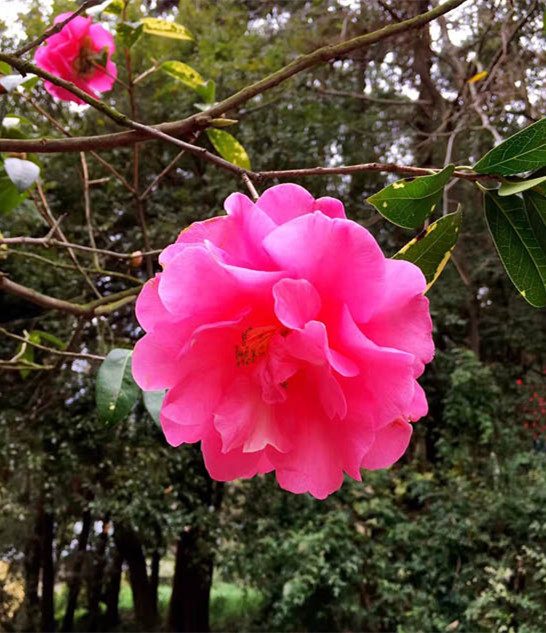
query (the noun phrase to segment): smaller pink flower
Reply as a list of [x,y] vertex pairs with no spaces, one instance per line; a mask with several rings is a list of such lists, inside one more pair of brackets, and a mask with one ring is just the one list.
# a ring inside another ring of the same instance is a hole
[[[117,75],[116,65],[110,60],[115,50],[114,39],[108,31],[98,24],[92,24],[92,18],[77,16],[68,23],[60,32],[53,35],[46,40],[45,45],[37,49],[34,59],[37,66],[60,78],[72,82],[79,88],[97,99],[97,92],[105,92],[111,90]],[[44,86],[51,95],[65,101],[72,101],[78,104],[84,104],[83,100],[65,89],[45,80]],[[72,13],[65,13],[57,16],[54,20],[55,25],[67,19]],[[103,66],[102,55],[106,49],[106,67]]]

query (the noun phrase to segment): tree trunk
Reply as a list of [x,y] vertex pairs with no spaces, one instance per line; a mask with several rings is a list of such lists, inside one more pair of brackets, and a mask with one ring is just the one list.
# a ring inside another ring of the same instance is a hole
[[108,540],[109,521],[106,517],[103,522],[103,528],[101,533],[98,537],[96,546],[93,557],[93,563],[90,577],[89,590],[89,615],[88,628],[92,631],[97,630],[100,616],[100,610],[99,606],[102,595],[103,579],[106,562],[105,552]]
[[122,567],[123,559],[116,546],[113,555],[105,593],[106,610],[105,619],[105,630],[110,631],[119,625],[119,596],[121,583]]
[[85,559],[90,530],[92,520],[90,510],[85,510],[82,519],[82,529],[78,539],[78,544],[71,575],[71,579],[69,583],[69,591],[67,605],[63,620],[62,629],[63,632],[73,631],[74,625],[74,616],[81,587],[82,581],[82,572]]
[[116,523],[114,533],[114,540],[121,555],[128,565],[136,619],[143,626],[144,630],[150,630],[154,628],[157,622],[157,614],[156,605],[152,595],[151,586],[147,575],[146,562],[141,544],[135,531],[128,526],[121,523]]
[[39,607],[39,598],[38,591],[41,562],[41,550],[42,540],[41,529],[42,509],[40,508],[37,515],[32,536],[28,540],[25,548],[25,552],[23,564],[25,585],[25,595],[23,609],[23,619],[21,627],[23,631],[35,631],[38,629]]
[[54,523],[54,518],[52,514],[45,511],[42,515],[42,542],[41,546],[42,562],[42,585],[41,608],[41,630],[44,632],[51,632],[55,631],[54,603],[54,589],[55,577],[53,557]]
[[156,613],[158,611],[158,595],[159,579],[160,567],[161,555],[158,549],[157,549],[152,553],[150,576],[150,589],[155,606]]
[[209,610],[210,590],[212,582],[213,558],[209,547],[198,528],[194,528],[182,531],[178,542],[174,577],[167,621],[167,630],[175,632],[206,632],[210,630],[209,623]]

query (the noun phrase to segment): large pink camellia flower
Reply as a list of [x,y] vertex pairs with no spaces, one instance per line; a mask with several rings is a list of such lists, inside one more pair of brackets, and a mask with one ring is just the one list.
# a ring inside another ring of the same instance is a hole
[[[74,83],[79,88],[94,97],[98,97],[97,92],[105,92],[111,89],[117,75],[116,65],[110,60],[115,50],[114,39],[108,31],[98,24],[92,24],[92,19],[78,16],[73,19],[57,33],[47,39],[45,45],[36,50],[34,58],[36,65],[56,76]],[[67,90],[46,80],[43,85],[50,94],[62,100],[84,104],[84,101]],[[55,17],[54,22],[56,24],[67,19],[72,13],[64,13]],[[106,52],[106,66],[104,67],[104,52]]]
[[327,197],[315,200],[305,189],[292,183],[269,188],[255,203],[240,193],[231,194],[224,204],[228,215],[190,225],[159,257],[164,270],[144,286],[136,305],[137,319],[147,333],[136,345],[133,358],[133,375],[143,390],[168,389],[159,418],[169,444],[200,441],[206,466],[212,478],[225,481],[275,470],[279,486],[296,493],[308,492],[322,499],[341,486],[345,473],[360,481],[360,468],[375,469],[391,465],[406,451],[412,432],[411,423],[427,413],[426,397],[416,380],[434,354],[425,278],[417,266],[405,261],[386,259],[369,231],[346,217],[341,201]]

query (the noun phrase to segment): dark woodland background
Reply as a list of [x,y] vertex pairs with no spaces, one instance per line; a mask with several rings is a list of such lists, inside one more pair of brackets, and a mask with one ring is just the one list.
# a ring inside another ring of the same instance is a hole
[[[0,373],[0,631],[207,631],[515,631],[530,633],[546,629],[546,337],[544,311],[534,310],[521,298],[504,273],[486,229],[479,190],[470,183],[458,181],[448,192],[447,210],[461,204],[465,213],[461,239],[442,277],[429,293],[437,352],[423,379],[431,413],[417,423],[409,452],[389,470],[365,473],[361,484],[348,479],[342,489],[324,501],[281,491],[272,475],[222,484],[208,479],[198,446],[171,448],[140,402],[123,424],[106,426],[95,414],[94,387],[97,366],[78,359],[57,371]],[[245,147],[256,170],[387,161],[420,166],[473,163],[497,142],[546,115],[546,41],[540,2],[475,0],[417,32],[408,33],[301,74],[244,106],[232,131]],[[434,1],[239,0],[149,1],[128,8],[134,21],[139,15],[174,16],[197,36],[195,44],[146,36],[132,49],[135,73],[145,71],[152,59],[184,61],[215,82],[221,99],[288,63],[295,56],[428,10]],[[245,188],[236,177],[186,155],[145,200],[150,246],[161,249],[187,224],[219,214],[228,193]],[[13,331],[40,329],[67,341],[77,329],[81,348],[103,356],[113,347],[132,347],[141,334],[130,305],[106,317],[83,322],[0,293],[0,322]],[[364,174],[299,179],[315,196],[330,195],[343,199],[349,216],[369,228],[390,256],[414,235],[385,222],[364,199],[394,179],[394,175]],[[56,297],[91,299],[63,249],[0,251],[2,270],[19,282]],[[91,191],[97,246],[124,252],[144,249],[133,197],[112,178]],[[62,227],[72,241],[86,241],[79,155],[40,155],[43,186],[54,214],[67,214]],[[196,94],[157,71],[137,86],[137,118],[149,124],[193,114]],[[92,135],[114,130],[109,121],[89,108],[79,112],[51,99],[39,84],[32,91],[33,100],[76,135]],[[31,199],[0,218],[3,235],[45,235],[47,227]],[[151,141],[142,146],[139,177],[143,187],[165,168],[178,149]],[[24,101],[12,93],[7,108],[30,120],[28,136],[59,134]],[[50,20],[37,0],[19,20],[30,38],[42,32]],[[130,178],[131,149],[120,148],[103,154],[121,172]],[[103,294],[127,287],[123,277],[93,276]],[[109,268],[145,279],[145,272],[116,259]],[[122,88],[105,97],[124,112],[130,107]],[[495,66],[484,91],[467,79]],[[11,358],[18,347],[15,340],[0,339],[0,357]],[[109,177],[109,172],[90,158],[91,179]],[[54,0],[54,14],[73,9],[73,2]],[[115,57],[121,78],[125,72],[120,50]],[[1,48],[14,48],[6,35]]]

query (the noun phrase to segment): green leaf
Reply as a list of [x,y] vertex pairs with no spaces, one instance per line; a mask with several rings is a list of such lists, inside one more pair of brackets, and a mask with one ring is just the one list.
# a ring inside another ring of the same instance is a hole
[[250,160],[243,146],[229,133],[219,129],[212,128],[208,128],[206,132],[212,144],[221,156],[228,161],[238,166],[246,169],[250,169]]
[[203,100],[205,104],[213,104],[215,100],[215,94],[216,86],[215,82],[211,79],[209,79],[203,84],[197,86],[196,91]]
[[103,10],[104,13],[108,13],[119,16],[122,14],[124,6],[124,0],[113,0],[107,4],[107,5]]
[[507,181],[507,180],[502,183],[500,188],[498,191],[498,195],[502,197],[512,195],[523,192],[529,189],[536,187],[546,181],[546,176],[543,177],[520,181],[515,182]]
[[132,351],[127,349],[112,349],[100,366],[97,377],[96,390],[96,402],[99,415],[102,420],[109,423],[116,423],[125,419],[138,399],[140,391],[132,376],[131,369],[131,363]]
[[546,197],[534,191],[526,191],[523,196],[526,209],[530,224],[537,240],[543,251],[546,257]]
[[160,426],[160,421],[159,417],[161,408],[164,398],[166,394],[166,390],[160,390],[156,391],[143,391],[143,399],[145,407],[148,412],[154,421]]
[[116,28],[116,36],[120,46],[127,48],[131,48],[140,38],[144,30],[144,24],[133,25],[126,23],[119,23]]
[[144,32],[147,34],[170,38],[181,40],[193,41],[193,36],[189,30],[180,24],[174,22],[156,18],[147,17],[140,20],[144,26]]
[[369,203],[373,205],[379,213],[392,223],[404,228],[415,229],[421,226],[425,219],[429,217],[442,197],[444,187],[452,176],[454,169],[454,165],[449,165],[434,175],[418,177],[412,180],[406,179],[395,182],[367,199]]
[[194,90],[205,84],[205,80],[200,75],[200,74],[188,65],[178,61],[166,61],[161,65],[161,69],[167,74]]
[[19,192],[22,192],[29,188],[38,178],[40,174],[40,168],[34,162],[17,158],[6,158],[4,162],[4,167],[7,174],[10,179],[17,188]]
[[462,222],[462,213],[459,207],[455,212],[444,216],[429,226],[419,235],[404,246],[399,252],[394,255],[392,259],[400,259],[412,262],[419,267],[425,276],[427,283],[427,290],[433,285],[443,270],[449,259],[458,239]]
[[517,174],[542,167],[546,164],[546,117],[512,136],[490,151],[474,165],[474,170],[479,173],[493,173],[505,176]]
[[6,174],[0,172],[0,214],[6,214],[16,207],[29,195],[26,193],[21,194],[11,180]]
[[64,351],[66,349],[67,345],[57,337],[47,332],[40,330],[33,330],[30,334],[36,333],[41,339],[45,340],[59,348],[59,349]]
[[10,65],[5,62],[0,62],[0,74],[6,75],[11,73],[11,69]]
[[546,256],[537,239],[526,212],[523,201],[519,196],[501,197],[493,190],[486,190],[485,195],[485,213],[488,227],[502,262],[510,278],[523,297],[532,305],[536,307],[546,307]]

